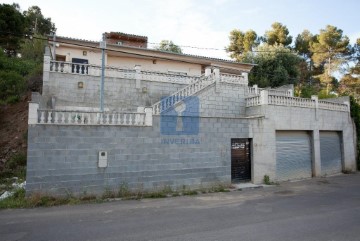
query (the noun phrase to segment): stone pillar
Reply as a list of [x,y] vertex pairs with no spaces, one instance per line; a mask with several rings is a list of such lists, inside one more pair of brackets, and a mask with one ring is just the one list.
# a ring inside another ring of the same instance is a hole
[[311,98],[314,102],[315,100],[315,119],[318,120],[318,110],[319,106],[318,101],[318,96],[316,95],[312,95]]
[[255,93],[256,96],[258,93],[258,85],[256,84],[254,85],[253,86]]
[[290,97],[294,97],[294,94],[293,89],[290,89],[288,90],[289,94]]
[[136,89],[140,89],[141,87],[141,67],[140,65],[136,65],[135,68],[136,74],[135,72],[136,85]]
[[44,61],[43,66],[43,89],[42,93],[43,95],[47,95],[48,94],[49,84],[50,67],[51,61],[51,56],[50,49],[47,45],[47,47],[45,47]]
[[318,129],[314,129],[312,133],[312,155],[313,163],[312,161],[313,176],[316,177],[320,177],[321,175],[321,163],[320,144],[320,140],[319,131]]
[[29,105],[28,122],[29,125],[36,124],[38,123],[38,113],[39,105],[38,103],[30,102]]
[[247,72],[243,72],[242,75],[244,79],[244,84],[248,85],[248,73]]
[[215,81],[215,92],[218,93],[220,92],[220,69],[218,68],[214,68],[213,70]]
[[260,95],[260,99],[261,105],[267,105],[268,103],[268,90],[261,90]]
[[211,66],[210,68],[209,66],[205,68],[205,75],[206,77],[211,75]]
[[152,126],[153,121],[153,117],[152,114],[153,110],[152,107],[145,107],[145,126]]

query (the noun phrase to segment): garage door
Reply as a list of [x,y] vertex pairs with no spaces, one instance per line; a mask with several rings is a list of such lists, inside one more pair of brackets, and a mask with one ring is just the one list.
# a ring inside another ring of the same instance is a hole
[[310,137],[308,133],[304,131],[276,131],[276,174],[278,180],[290,180],[295,179],[308,178],[312,176],[312,163],[311,144]]
[[342,171],[342,164],[341,145],[340,136],[338,132],[329,132],[321,131],[320,134],[320,142],[321,164],[321,174],[324,175],[328,175],[332,174],[339,173]]

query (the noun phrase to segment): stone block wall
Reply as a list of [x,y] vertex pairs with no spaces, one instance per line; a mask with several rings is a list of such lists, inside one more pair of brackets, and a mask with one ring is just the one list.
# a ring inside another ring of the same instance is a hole
[[[140,88],[136,88],[136,79],[130,79],[112,78],[106,77],[104,83],[105,94],[104,97],[104,106],[111,111],[136,111],[137,106],[150,106],[160,100],[162,96],[167,96],[186,86],[185,84],[181,84],[166,82],[146,81],[142,79]],[[43,91],[43,97],[48,104],[52,96],[55,96],[56,107],[63,106],[70,107],[68,106],[90,107],[99,108],[100,90],[100,77],[96,76],[81,75],[75,74],[67,74],[54,72],[50,72],[50,81],[46,82]],[[78,82],[83,82],[83,88],[78,88]]]
[[[230,156],[231,138],[248,138],[249,131],[247,119],[200,118],[200,131],[198,135],[188,136],[175,135],[169,136],[160,134],[160,117],[154,116],[153,127],[90,126],[33,125],[29,125],[29,135],[27,177],[27,194],[38,192],[56,194],[64,194],[68,191],[78,195],[84,192],[100,194],[107,188],[116,190],[123,183],[128,184],[130,188],[135,189],[141,187],[148,190],[169,186],[176,188],[184,186],[195,187],[222,182],[231,183],[231,160]],[[108,168],[98,168],[98,151],[108,151]]]

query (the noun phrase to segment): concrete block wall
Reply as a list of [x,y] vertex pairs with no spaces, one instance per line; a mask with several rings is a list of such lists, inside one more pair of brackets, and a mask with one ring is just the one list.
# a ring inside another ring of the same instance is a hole
[[[309,131],[311,135],[313,147],[319,146],[319,131],[337,131],[342,133],[343,153],[343,169],[351,170],[355,171],[356,167],[355,151],[356,153],[355,140],[353,134],[355,132],[349,112],[334,111],[319,109],[280,106],[266,105],[253,107],[247,108],[247,115],[263,115],[262,118],[250,120],[250,131],[249,135],[253,140],[253,147],[254,181],[255,183],[260,182],[264,175],[269,175],[272,180],[276,180],[276,131],[281,130],[300,130]],[[313,176],[319,176],[321,172],[319,169],[320,155],[318,149],[313,148],[313,163],[316,168],[313,172]]]
[[[135,111],[138,106],[150,106],[160,100],[162,96],[167,96],[180,89],[186,86],[185,84],[180,84],[164,82],[148,81],[142,80],[140,88],[136,88],[136,79],[105,78],[104,104],[107,109],[114,111]],[[86,76],[74,74],[67,74],[52,72],[50,72],[50,77],[51,81],[44,83],[43,94],[44,101],[49,103],[52,96],[55,96],[56,100],[56,106],[67,106],[92,107],[97,108],[99,107],[100,77],[92,76]],[[83,82],[84,86],[83,88],[78,88],[78,82]]]
[[209,116],[214,117],[229,117],[227,118],[244,117],[245,115],[245,99],[247,92],[246,92],[248,87],[244,85],[231,84],[227,83],[222,83],[218,83],[218,88],[216,88],[215,83],[202,91],[197,95],[199,99],[200,105],[200,115],[205,117]]
[[[231,181],[231,160],[230,156],[231,138],[248,138],[249,131],[248,120],[242,119],[200,118],[200,131],[198,135],[188,136],[165,136],[160,133],[160,117],[154,116],[153,127],[90,126],[31,125],[29,125],[28,137],[27,192],[29,194],[36,192],[55,194],[64,194],[68,192],[79,194],[84,192],[100,194],[107,188],[117,190],[122,183],[127,183],[129,187],[135,189],[141,187],[148,190],[164,187],[166,185],[176,188],[184,185],[193,187]],[[98,168],[98,151],[108,151],[108,168]]]

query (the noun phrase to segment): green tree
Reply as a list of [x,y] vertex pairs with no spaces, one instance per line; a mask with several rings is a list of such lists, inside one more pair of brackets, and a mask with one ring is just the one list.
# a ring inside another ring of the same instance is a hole
[[258,38],[256,32],[252,30],[249,30],[245,32],[243,32],[237,29],[235,29],[230,32],[230,36],[229,37],[230,43],[228,47],[226,47],[226,52],[230,53],[230,57],[237,60],[238,61],[242,61],[244,56],[247,52],[252,51],[254,47],[258,46],[259,44]]
[[360,75],[360,39],[359,37],[354,45],[353,50],[353,55],[355,63],[355,66],[350,69],[350,72],[351,74]]
[[350,54],[349,38],[343,35],[343,31],[334,26],[327,25],[325,29],[321,29],[319,34],[316,39],[317,41],[310,43],[310,49],[312,53],[312,59],[316,66],[324,65],[325,69],[324,73],[318,76],[321,82],[326,84],[327,90],[328,91],[332,80],[332,76],[334,72],[339,70],[342,65],[346,62],[346,59]]
[[165,51],[170,52],[177,53],[181,54],[182,53],[182,49],[179,46],[175,44],[170,40],[171,41],[167,40],[162,40],[160,43],[159,47],[155,48],[156,49],[161,51]]
[[20,52],[23,59],[35,61],[37,63],[42,63],[43,61],[44,52],[47,41],[40,35],[35,35],[35,38],[29,39],[25,39],[23,43],[21,45]]
[[270,45],[281,44],[285,46],[289,46],[292,42],[292,36],[289,35],[289,31],[287,27],[284,25],[278,22],[275,22],[271,25],[272,29],[265,32],[264,41]]
[[10,4],[0,4],[0,47],[4,49],[8,56],[12,56],[16,55],[18,49],[24,33],[25,22],[24,17],[19,10],[19,4],[8,5]]
[[250,73],[249,78],[249,82],[251,85],[256,84],[260,87],[276,87],[287,84],[297,84],[299,75],[300,74],[298,66],[302,59],[297,55],[291,52],[291,50],[287,48],[282,45],[276,44],[274,45],[264,44],[257,47],[255,53],[247,53],[244,57],[244,62],[251,62],[257,64]]
[[27,30],[33,33],[34,34],[47,35],[55,31],[55,24],[51,22],[51,18],[45,18],[42,13],[40,8],[37,6],[30,6],[26,12],[25,10],[23,14],[25,18],[25,23]]
[[312,54],[311,50],[310,49],[310,44],[316,41],[317,36],[315,36],[308,30],[304,30],[303,32],[296,37],[295,44],[295,50],[306,59],[307,59],[311,58]]

